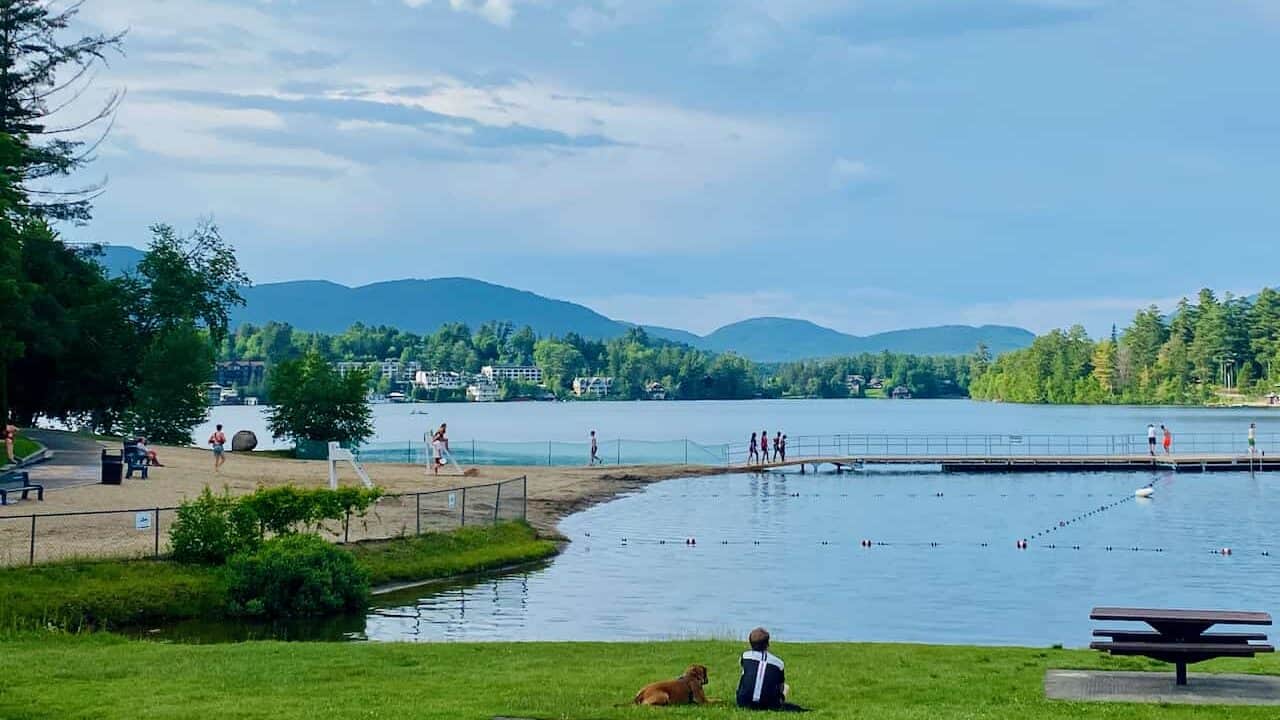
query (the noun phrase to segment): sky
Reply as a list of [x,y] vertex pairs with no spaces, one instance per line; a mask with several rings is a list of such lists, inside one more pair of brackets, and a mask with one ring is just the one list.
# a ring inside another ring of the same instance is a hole
[[1166,306],[1204,286],[1245,294],[1276,282],[1276,230],[1280,225],[1280,0],[86,0],[79,21],[82,29],[127,30],[126,52],[97,77],[95,91],[126,90],[111,134],[87,174],[109,180],[90,225],[65,231],[71,239],[144,246],[152,222],[186,228],[213,217],[255,282],[321,278],[352,285],[409,277],[469,276],[586,304],[614,318],[706,332],[726,323],[759,315],[800,317],[853,334],[948,323],[1019,325],[1038,332],[1078,323],[1101,335],[1152,301]]

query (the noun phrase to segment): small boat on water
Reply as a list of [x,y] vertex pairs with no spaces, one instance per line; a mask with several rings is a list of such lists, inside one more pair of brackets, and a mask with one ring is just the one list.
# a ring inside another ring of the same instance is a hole
[[1137,489],[1134,493],[1136,497],[1143,498],[1148,498],[1152,496],[1154,492],[1154,488],[1150,487],[1144,487]]

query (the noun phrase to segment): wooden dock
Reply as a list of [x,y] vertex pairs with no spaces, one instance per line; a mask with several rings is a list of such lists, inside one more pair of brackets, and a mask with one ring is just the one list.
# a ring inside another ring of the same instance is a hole
[[926,466],[939,468],[944,472],[990,473],[1043,472],[1146,471],[1200,472],[1252,472],[1280,470],[1280,457],[1256,457],[1222,454],[1207,454],[1158,456],[1140,455],[980,455],[886,455],[799,457],[784,461],[739,465],[745,471],[764,471],[798,467],[803,475],[807,468],[815,472],[823,465],[833,466],[837,473],[861,471],[869,467],[921,467]]

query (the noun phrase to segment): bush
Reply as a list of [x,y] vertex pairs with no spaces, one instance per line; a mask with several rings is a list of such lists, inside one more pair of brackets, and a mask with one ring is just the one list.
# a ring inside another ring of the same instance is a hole
[[362,609],[369,596],[368,572],[358,565],[352,554],[329,543],[316,535],[298,534],[278,537],[264,542],[257,551],[235,555],[228,564],[228,590],[231,613],[273,619],[290,617],[323,615],[346,610],[352,611]]
[[196,500],[182,503],[178,509],[174,523],[169,532],[173,558],[179,562],[198,564],[221,564],[236,553],[256,548],[261,543],[261,533],[255,517],[241,502],[227,494],[216,496],[207,487]]

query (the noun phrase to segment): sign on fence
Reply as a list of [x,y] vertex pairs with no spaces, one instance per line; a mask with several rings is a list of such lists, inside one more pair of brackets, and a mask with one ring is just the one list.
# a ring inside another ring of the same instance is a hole
[[456,508],[456,499],[457,501],[456,493],[450,492],[448,495],[448,507],[451,511]]
[[135,512],[135,530],[147,530],[152,528],[152,514],[149,510],[144,512]]

